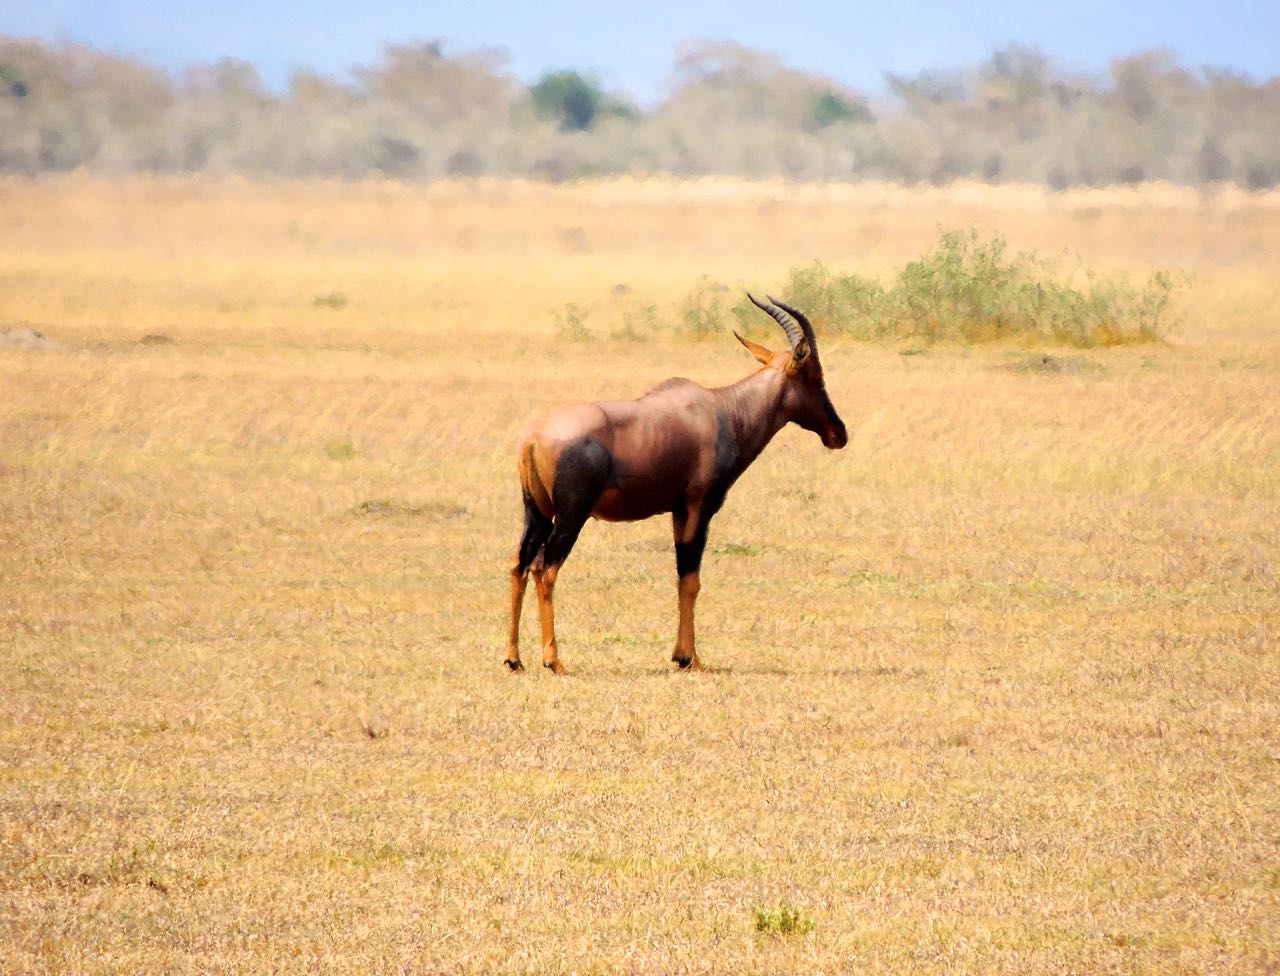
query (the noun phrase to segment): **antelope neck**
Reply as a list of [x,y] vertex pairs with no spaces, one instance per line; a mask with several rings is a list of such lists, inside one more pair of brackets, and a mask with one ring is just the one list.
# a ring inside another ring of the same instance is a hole
[[788,422],[781,405],[786,386],[786,376],[776,368],[765,367],[730,385],[713,391],[719,401],[722,415],[728,422],[737,446],[738,469],[742,470],[754,460],[773,437]]

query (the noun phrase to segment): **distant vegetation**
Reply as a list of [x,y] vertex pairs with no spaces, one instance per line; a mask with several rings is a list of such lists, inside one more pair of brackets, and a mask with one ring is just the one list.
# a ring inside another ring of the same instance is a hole
[[609,173],[712,174],[816,180],[875,179],[941,183],[962,178],[997,182],[1028,181],[1059,187],[1169,180],[1184,184],[1229,181],[1260,189],[1280,184],[1280,78],[1257,81],[1228,70],[1190,70],[1162,52],[1119,58],[1098,78],[1061,68],[1033,48],[1009,47],[975,67],[885,78],[890,94],[874,103],[835,80],[791,66],[775,56],[730,43],[697,43],[679,52],[666,100],[644,111],[588,74],[563,69],[525,86],[508,71],[502,54],[488,51],[450,53],[439,42],[388,45],[379,61],[338,79],[299,69],[283,92],[269,91],[251,64],[229,59],[174,75],[144,62],[76,45],[0,37],[0,171],[28,175],[65,171],[244,174],[260,177],[429,180],[443,177],[526,176],[555,181]]
[[[777,293],[806,311],[825,332],[837,332],[862,340],[901,340],[971,342],[1018,339],[1080,347],[1108,346],[1159,341],[1170,329],[1170,297],[1180,282],[1167,272],[1155,271],[1141,287],[1118,275],[1104,276],[1087,270],[1065,275],[1056,264],[1029,253],[1010,254],[1002,236],[983,241],[976,231],[944,233],[935,249],[906,264],[887,288],[874,278],[834,272],[820,261],[793,269]],[[691,335],[719,334],[728,324],[742,332],[772,331],[742,293],[704,277],[687,294],[678,308],[678,330]]]

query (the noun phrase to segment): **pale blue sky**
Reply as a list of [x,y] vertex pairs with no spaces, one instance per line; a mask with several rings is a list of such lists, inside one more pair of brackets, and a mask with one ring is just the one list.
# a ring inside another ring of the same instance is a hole
[[341,77],[351,65],[375,62],[385,42],[442,39],[449,53],[486,46],[506,50],[513,73],[529,81],[545,71],[567,67],[591,71],[646,104],[665,94],[676,47],[692,38],[729,39],[782,55],[790,65],[827,74],[869,94],[881,90],[881,69],[908,75],[925,69],[973,65],[1010,41],[1036,46],[1065,67],[1102,72],[1112,57],[1160,47],[1174,51],[1187,67],[1231,67],[1259,79],[1280,75],[1280,1],[1203,0],[1175,3],[1064,0],[1058,3],[961,0],[946,2],[842,3],[831,0],[793,0],[789,2],[658,0],[621,5],[573,0],[516,3],[499,0],[416,4],[383,0],[348,0],[340,3],[270,0],[193,3],[182,0],[0,0],[0,33],[87,42],[101,48],[139,56],[173,70],[228,55],[255,63],[270,86],[281,87],[293,67],[309,67]]

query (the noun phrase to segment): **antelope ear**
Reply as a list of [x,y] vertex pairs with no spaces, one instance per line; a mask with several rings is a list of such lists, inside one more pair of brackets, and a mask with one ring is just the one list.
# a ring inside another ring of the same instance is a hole
[[793,349],[788,367],[788,372],[795,372],[804,362],[809,357],[811,350],[809,342],[807,338],[802,338]]
[[743,337],[735,331],[734,334],[738,340],[753,356],[758,361],[763,364],[767,365],[772,361],[774,354],[771,350]]

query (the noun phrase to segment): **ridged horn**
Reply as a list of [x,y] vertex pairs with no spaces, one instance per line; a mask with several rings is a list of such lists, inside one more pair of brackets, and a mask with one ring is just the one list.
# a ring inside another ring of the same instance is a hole
[[[787,336],[790,348],[794,350],[801,340],[806,337],[801,327],[797,327],[796,322],[791,321],[784,312],[773,304],[762,303],[749,293],[747,293],[750,301],[757,307],[775,319],[782,328]],[[801,321],[802,317],[797,315],[796,321]],[[776,301],[770,298],[771,303]]]
[[800,325],[803,331],[804,337],[808,340],[811,351],[816,351],[816,340],[812,324],[805,314],[797,309],[782,302],[771,296],[767,296],[771,302],[792,316]]

